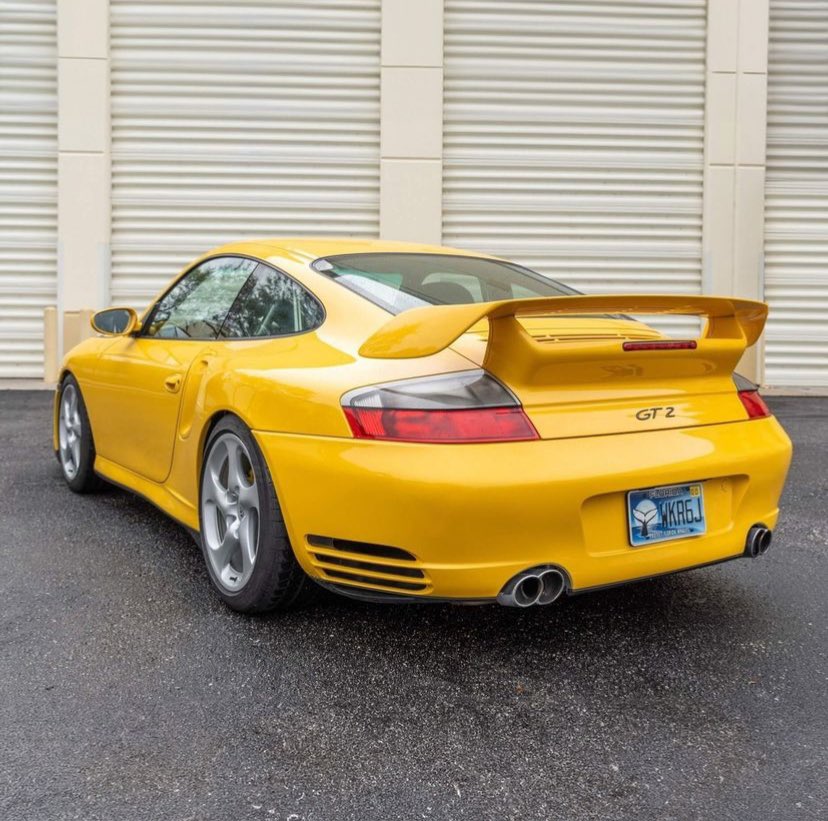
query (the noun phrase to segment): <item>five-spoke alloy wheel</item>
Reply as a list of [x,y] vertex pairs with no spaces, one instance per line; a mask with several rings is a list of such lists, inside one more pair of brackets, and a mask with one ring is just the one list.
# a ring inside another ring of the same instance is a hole
[[282,514],[268,467],[253,435],[237,417],[228,415],[219,420],[208,437],[201,469],[199,513],[201,545],[211,580],[222,599],[236,611],[254,613],[286,608],[309,599],[316,588],[298,564],[289,541]]
[[201,501],[204,530],[203,535],[208,559],[220,584],[232,593],[244,587],[253,572],[257,557],[260,514],[258,489],[250,455],[244,443],[233,433],[227,430],[213,441],[205,466]]
[[57,444],[57,454],[64,478],[71,490],[80,493],[84,493],[99,489],[104,482],[94,473],[95,450],[91,427],[80,387],[73,375],[67,374],[60,384],[56,410]]
[[65,385],[60,399],[58,425],[59,459],[67,480],[71,480],[77,475],[81,459],[81,437],[83,429],[79,405],[79,394],[75,384],[71,383]]

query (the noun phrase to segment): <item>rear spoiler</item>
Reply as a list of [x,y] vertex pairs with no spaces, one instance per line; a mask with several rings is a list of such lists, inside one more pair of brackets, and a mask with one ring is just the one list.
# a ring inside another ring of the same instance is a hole
[[448,347],[478,322],[488,318],[490,326],[490,343],[498,328],[511,334],[517,331],[515,317],[523,315],[542,316],[620,314],[657,314],[703,316],[708,319],[700,339],[730,340],[744,349],[757,341],[763,330],[768,311],[767,304],[757,301],[722,297],[669,295],[578,295],[572,296],[534,298],[470,304],[430,306],[408,310],[394,317],[371,336],[360,348],[359,355],[369,358],[403,359],[430,356]]

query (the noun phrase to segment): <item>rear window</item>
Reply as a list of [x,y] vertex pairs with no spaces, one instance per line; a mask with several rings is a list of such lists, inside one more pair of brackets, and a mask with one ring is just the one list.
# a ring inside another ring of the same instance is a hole
[[550,297],[572,295],[580,292],[530,270],[508,262],[456,255],[405,253],[366,253],[339,255],[317,259],[311,267],[394,314],[413,308],[429,305],[465,304],[532,297]]

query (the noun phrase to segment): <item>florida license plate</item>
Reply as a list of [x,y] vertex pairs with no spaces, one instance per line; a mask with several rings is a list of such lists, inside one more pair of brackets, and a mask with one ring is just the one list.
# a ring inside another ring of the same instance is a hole
[[703,491],[701,483],[668,486],[630,491],[627,495],[627,502],[629,537],[630,544],[635,547],[687,537],[703,535],[706,531]]

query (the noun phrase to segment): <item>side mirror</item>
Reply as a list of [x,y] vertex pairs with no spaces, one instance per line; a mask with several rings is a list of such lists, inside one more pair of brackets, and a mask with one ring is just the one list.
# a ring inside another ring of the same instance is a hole
[[96,332],[108,336],[118,336],[132,334],[139,326],[139,321],[136,312],[131,308],[120,308],[116,307],[103,310],[94,314],[91,319],[91,326]]

